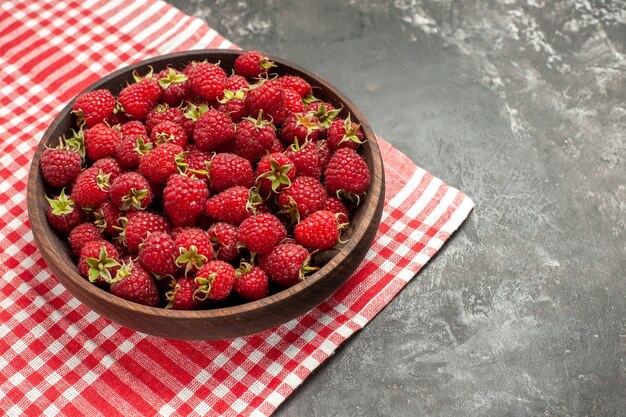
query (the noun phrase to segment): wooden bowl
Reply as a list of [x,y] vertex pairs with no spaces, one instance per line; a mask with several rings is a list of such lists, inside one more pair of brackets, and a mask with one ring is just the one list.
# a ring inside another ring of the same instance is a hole
[[[70,112],[74,101],[68,104],[47,129],[33,159],[29,174],[27,199],[30,222],[37,245],[48,266],[67,290],[92,310],[113,321],[141,332],[168,338],[194,340],[212,340],[243,336],[282,324],[307,312],[323,302],[347,280],[361,262],[370,247],[379,226],[384,202],[384,175],[381,155],[375,136],[363,115],[356,106],[337,89],[320,77],[282,59],[269,56],[278,66],[273,73],[299,75],[316,87],[315,95],[334,104],[343,106],[342,117],[350,113],[354,121],[361,123],[366,142],[359,151],[372,172],[370,189],[355,214],[346,235],[350,240],[320,269],[296,285],[255,302],[221,308],[192,311],[172,310],[145,306],[119,298],[92,284],[80,276],[65,239],[58,236],[49,226],[45,214],[47,203],[43,195],[52,191],[44,184],[39,167],[39,160],[46,145],[55,146],[58,142],[58,137],[68,133],[74,122]],[[182,69],[189,61],[207,59],[211,62],[218,62],[228,73],[240,51],[220,50],[200,50],[175,53],[152,58],[116,71],[93,84],[84,91],[106,88],[117,94],[131,80],[133,69],[145,74],[149,65],[157,72],[169,65]]]

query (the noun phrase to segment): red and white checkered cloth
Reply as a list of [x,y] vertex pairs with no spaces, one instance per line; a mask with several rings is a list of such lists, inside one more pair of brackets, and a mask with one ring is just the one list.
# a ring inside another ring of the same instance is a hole
[[148,57],[179,50],[236,47],[202,22],[158,0],[116,0],[42,1],[4,0],[0,5],[0,66],[3,70],[0,91],[0,329],[0,409],[7,416],[70,415],[74,416],[185,415],[266,416],[271,414],[298,385],[356,331],[366,325],[434,255],[468,215],[474,205],[468,197],[419,168],[385,141],[380,140],[387,180],[386,204],[377,239],[358,270],[333,297],[311,312],[280,327],[244,338],[212,342],[191,342],[160,339],[117,326],[83,306],[60,285],[47,268],[34,243],[27,216],[26,203],[27,174],[32,155],[47,126],[67,102],[88,85],[113,70]]

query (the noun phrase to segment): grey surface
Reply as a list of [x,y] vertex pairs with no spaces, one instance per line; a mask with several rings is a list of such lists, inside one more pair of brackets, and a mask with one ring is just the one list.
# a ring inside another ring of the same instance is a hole
[[239,46],[278,55],[316,71],[342,89],[365,113],[374,130],[412,158],[419,165],[467,193],[477,203],[473,214],[440,254],[368,326],[349,341],[277,410],[276,416],[527,416],[626,416],[626,1],[485,1],[320,1],[314,2],[171,0],[176,6],[203,19]]

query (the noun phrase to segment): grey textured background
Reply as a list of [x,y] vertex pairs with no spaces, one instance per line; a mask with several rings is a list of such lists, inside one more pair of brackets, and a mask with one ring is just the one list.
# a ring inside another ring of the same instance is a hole
[[281,56],[323,75],[349,96],[363,110],[374,130],[430,172],[466,192],[477,203],[474,212],[446,247],[365,329],[355,336],[293,394],[277,412],[276,416],[527,416],[626,416],[626,1],[475,0],[319,1],[314,2],[170,0],[176,7],[201,18],[239,46]]

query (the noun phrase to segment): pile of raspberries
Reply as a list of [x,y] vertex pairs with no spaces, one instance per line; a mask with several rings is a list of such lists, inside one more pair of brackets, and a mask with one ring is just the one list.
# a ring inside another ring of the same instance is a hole
[[363,142],[362,128],[338,108],[313,96],[316,88],[299,76],[273,74],[274,62],[254,50],[237,56],[231,76],[218,63],[192,61],[182,70],[170,66],[155,74],[149,66],[143,76],[134,71],[134,80],[116,96],[104,88],[80,94],[72,107],[77,127],[59,139],[59,147],[44,149],[39,166],[49,190],[47,216],[51,228],[68,239],[79,273],[92,283],[124,299],[146,305],[177,309],[203,309],[257,300],[294,285],[319,268],[315,258],[343,242],[341,236],[370,183],[370,170],[357,151]]

